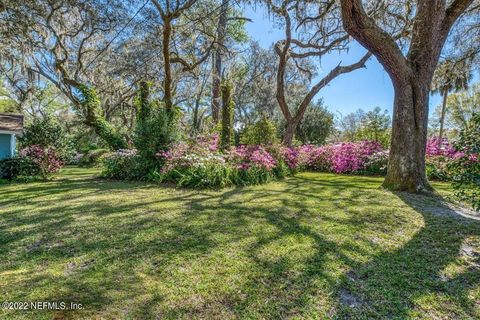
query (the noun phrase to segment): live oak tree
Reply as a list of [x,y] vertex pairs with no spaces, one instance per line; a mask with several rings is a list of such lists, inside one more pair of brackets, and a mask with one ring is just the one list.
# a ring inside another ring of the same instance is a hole
[[318,93],[334,79],[341,75],[364,67],[371,54],[367,53],[356,62],[349,65],[341,65],[341,62],[323,77],[314,83],[300,101],[298,105],[293,108],[287,103],[286,92],[286,68],[289,60],[293,60],[299,72],[308,74],[311,78],[314,71],[309,65],[304,63],[305,60],[314,57],[319,58],[334,51],[348,50],[349,36],[342,29],[339,17],[339,8],[335,1],[316,2],[308,1],[286,0],[280,2],[268,0],[268,6],[272,12],[283,20],[283,26],[286,37],[275,44],[275,51],[278,56],[278,62],[276,82],[276,99],[286,121],[286,126],[283,138],[283,143],[290,146],[296,130],[303,118],[307,108]]
[[[191,72],[207,60],[210,56],[211,51],[214,45],[215,35],[211,27],[213,24],[209,23],[210,15],[214,14],[214,10],[194,10],[196,5],[201,5],[200,1],[196,0],[187,0],[179,1],[169,0],[163,1],[155,0],[151,0],[158,15],[159,21],[161,44],[163,63],[163,78],[162,82],[163,92],[163,101],[167,110],[171,110],[174,106],[175,82],[174,76],[175,66],[180,66],[179,73],[186,73]],[[193,45],[188,47],[184,46],[186,42]]]
[[106,119],[112,111],[134,96],[134,89],[122,80],[115,81],[109,70],[115,70],[114,66],[102,59],[104,54],[118,62],[110,46],[114,41],[118,26],[125,24],[118,10],[118,15],[111,14],[110,7],[94,1],[86,1],[74,3],[67,1],[60,1],[53,3],[45,1],[41,9],[34,12],[39,20],[35,26],[40,39],[31,58],[31,70],[56,86],[71,102],[78,114],[83,118],[84,124],[90,127],[113,149],[126,148],[126,141],[111,122]]
[[367,13],[361,0],[340,0],[343,24],[346,31],[377,57],[391,78],[395,92],[392,131],[392,136],[387,174],[382,186],[395,190],[405,190],[411,192],[418,192],[431,189],[425,175],[425,155],[427,132],[429,95],[432,78],[442,50],[450,31],[455,23],[475,0],[455,0],[451,1],[439,0],[429,0],[407,1],[411,12],[415,12],[413,19],[413,27],[408,38],[409,46],[408,50],[401,48],[392,34],[383,29]]

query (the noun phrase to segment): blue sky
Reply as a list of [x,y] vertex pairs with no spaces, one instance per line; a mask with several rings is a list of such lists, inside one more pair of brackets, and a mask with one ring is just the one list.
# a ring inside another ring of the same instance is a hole
[[[316,98],[323,97],[325,104],[331,111],[345,115],[358,109],[370,110],[377,106],[392,113],[393,104],[393,87],[391,83],[390,78],[376,58],[372,57],[366,64],[367,69],[360,69],[347,74],[342,75],[333,80],[329,86],[320,91]],[[254,21],[246,25],[247,31],[252,39],[258,41],[262,47],[268,48],[276,41],[283,37],[283,31],[275,28],[264,9],[258,6],[256,9],[246,6],[244,15]],[[323,58],[319,63],[322,69],[321,76],[337,65],[341,60],[343,64],[347,64],[357,61],[366,51],[362,46],[355,42],[351,47],[349,52],[340,55],[336,53],[331,54]],[[440,104],[441,99],[439,95],[433,95],[430,100],[430,115],[434,111],[435,107]]]

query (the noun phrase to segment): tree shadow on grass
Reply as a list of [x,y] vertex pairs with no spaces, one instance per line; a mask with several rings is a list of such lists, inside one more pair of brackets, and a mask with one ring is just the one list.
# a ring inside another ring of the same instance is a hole
[[[12,255],[0,268],[2,276],[22,269],[33,273],[6,282],[17,294],[9,297],[18,299],[35,289],[35,299],[83,302],[87,307],[86,313],[60,313],[61,317],[89,316],[150,319],[159,318],[309,318],[322,317],[345,318],[407,318],[416,312],[423,313],[422,305],[435,305],[435,301],[422,303],[423,299],[436,299],[453,307],[443,307],[443,316],[462,318],[474,317],[476,310],[469,292],[478,281],[478,255],[470,239],[480,236],[478,225],[453,216],[447,207],[435,203],[435,198],[419,198],[399,193],[395,195],[375,188],[377,180],[363,177],[321,176],[300,175],[281,182],[259,187],[235,188],[219,192],[175,190],[147,184],[99,181],[85,177],[61,183],[50,183],[25,186],[25,192],[39,193],[43,197],[32,197],[6,193],[7,201],[17,201],[26,206],[2,216],[0,227],[0,252]],[[108,200],[108,195],[134,192],[138,199],[114,202]],[[390,250],[381,241],[396,240],[400,244]],[[411,216],[420,216],[424,224],[412,227]],[[35,208],[34,214],[21,213],[26,208]],[[453,271],[445,270],[451,264],[461,265]],[[99,194],[103,197],[93,199],[89,197]],[[468,256],[460,257],[466,249]],[[428,310],[434,318],[435,310]]]
[[437,195],[415,195],[399,192],[394,194],[406,204],[422,215],[424,224],[416,234],[404,245],[393,251],[388,251],[376,256],[366,264],[352,264],[350,272],[344,275],[341,288],[337,293],[338,298],[336,318],[426,318],[435,319],[442,318],[457,319],[478,318],[480,314],[478,307],[479,302],[472,293],[480,281],[480,233],[477,221],[465,219],[445,204],[443,199]]

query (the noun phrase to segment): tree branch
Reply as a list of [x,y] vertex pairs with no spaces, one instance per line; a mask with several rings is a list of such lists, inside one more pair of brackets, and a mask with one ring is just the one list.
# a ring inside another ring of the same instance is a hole
[[401,81],[408,76],[405,72],[410,69],[407,62],[400,49],[396,43],[393,37],[379,27],[366,13],[360,0],[341,0],[341,7],[344,27],[347,32],[359,42],[368,50],[375,55],[394,81]]

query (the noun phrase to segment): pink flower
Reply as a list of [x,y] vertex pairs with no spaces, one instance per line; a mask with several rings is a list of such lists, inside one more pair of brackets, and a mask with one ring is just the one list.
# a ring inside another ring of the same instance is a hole
[[44,174],[56,173],[59,169],[63,167],[64,163],[61,161],[53,148],[46,148],[46,149],[39,145],[32,145],[25,148],[20,151],[20,156],[28,158],[40,168]]
[[439,139],[438,137],[433,137],[427,140],[426,149],[426,156],[428,157],[443,156],[449,158],[454,158],[458,156],[457,154],[456,156],[457,151],[453,146],[453,145],[449,143],[448,139],[446,138]]

